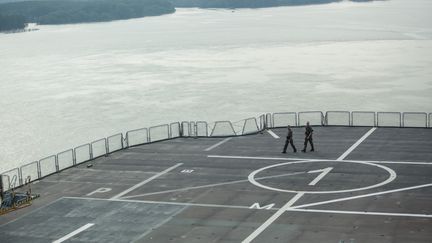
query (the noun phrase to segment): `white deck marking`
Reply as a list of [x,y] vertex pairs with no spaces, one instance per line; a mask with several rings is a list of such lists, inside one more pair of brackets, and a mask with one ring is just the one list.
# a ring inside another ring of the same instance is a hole
[[[243,159],[264,160],[280,160],[295,161],[299,160],[316,161],[327,161],[331,162],[336,160],[327,159],[305,158],[295,158],[273,157],[264,157],[242,156],[235,156],[215,155],[209,155],[206,157],[212,158],[233,159]],[[427,165],[432,165],[432,162],[428,162],[422,161],[424,162],[404,161],[379,161],[359,160],[344,160],[342,161],[353,162],[365,162],[379,164],[400,164]]]
[[119,198],[124,195],[132,191],[149,182],[170,171],[182,165],[184,163],[179,163],[175,165],[153,176],[137,184],[122,192],[112,197],[112,199],[116,199]]
[[411,165],[409,164],[416,165],[432,165],[432,162],[416,162],[402,161],[396,162],[398,161],[392,162],[394,161],[370,161],[371,163],[382,164],[404,164]]
[[317,194],[338,193],[343,193],[370,189],[382,186],[389,183],[394,180],[397,176],[395,171],[388,167],[381,165],[372,163],[364,162],[356,161],[358,162],[349,162],[344,160],[342,161],[332,161],[335,163],[342,163],[346,164],[353,163],[368,165],[380,168],[388,172],[389,176],[386,180],[376,184],[364,187],[355,188],[342,190],[326,191],[319,191],[303,190],[303,191],[283,189],[265,185],[258,182],[254,179],[256,175],[266,170],[275,168],[280,166],[284,166],[293,164],[310,163],[316,163],[316,161],[311,161],[307,160],[303,161],[295,161],[285,162],[277,164],[273,164],[259,169],[252,172],[248,177],[249,181],[253,184],[264,189],[266,189],[280,192],[299,193]]
[[369,136],[377,129],[374,127],[373,127],[365,134],[354,144],[338,158],[336,159],[339,161],[344,159],[345,158],[358,146]]
[[[141,203],[154,204],[160,204],[171,205],[188,206],[209,207],[223,208],[244,209],[250,209],[249,206],[226,205],[216,204],[208,204],[196,203],[178,202],[156,201],[142,200],[120,199],[111,199],[97,198],[75,197],[63,197],[66,199],[84,200],[97,201],[104,201],[125,202]],[[273,210],[278,210],[276,209],[270,209]]]
[[205,149],[204,151],[209,151],[219,146],[228,141],[232,139],[232,137],[229,137],[225,139]]
[[246,159],[265,160],[290,160],[288,161],[295,160],[311,160],[322,161],[318,159],[313,159],[295,158],[289,158],[271,157],[261,157],[243,156],[233,156],[215,155],[209,155],[206,157],[213,158],[232,159]]
[[[190,206],[204,207],[225,208],[239,209],[260,210],[264,210],[277,211],[281,208],[260,208],[251,208],[251,206],[230,205],[210,204],[193,203],[177,202],[155,201],[138,200],[120,199],[111,199],[97,198],[75,197],[63,197],[62,199],[86,200],[95,201],[104,201],[127,202],[139,203],[150,204],[163,204],[167,205]],[[424,217],[428,218],[432,217],[432,215],[424,214],[418,214],[398,213],[376,212],[351,211],[333,210],[306,209],[301,209],[293,207],[291,207],[285,210],[287,211],[302,212],[331,213],[341,214],[368,215],[390,216],[409,217]]]
[[[244,180],[239,180],[227,182],[218,183],[210,184],[199,186],[189,187],[176,189],[161,191],[148,193],[136,195],[126,196],[121,198],[124,199],[133,198],[159,194],[175,192],[182,191],[197,189],[220,186],[234,184],[238,183],[249,182],[249,180],[247,179],[242,179]],[[303,174],[307,172],[295,172],[293,173],[289,173],[277,175],[261,177],[255,179],[257,180],[261,180],[265,179],[276,178],[285,176]]]
[[313,203],[295,206],[291,208],[293,208],[297,209],[298,208],[302,208],[320,205],[338,202],[368,197],[386,194],[397,192],[405,191],[422,188],[432,186],[432,182],[428,184],[423,184],[421,185],[408,187],[396,189],[385,191],[360,195],[349,197],[341,198],[330,200]]
[[303,193],[298,193],[289,201],[281,208],[274,214],[268,219],[250,235],[244,240],[243,239],[242,243],[248,243],[252,241],[278,218],[288,209],[299,199],[305,194]]
[[276,139],[279,139],[280,137],[272,131],[269,129],[267,131],[270,135]]
[[70,238],[91,227],[94,225],[93,223],[89,223],[85,225],[72,232],[57,240],[53,241],[53,243],[60,243],[69,239]]
[[384,216],[388,216],[409,217],[415,217],[432,218],[432,215],[424,214],[418,214],[398,213],[377,212],[357,211],[350,211],[332,210],[328,210],[308,209],[298,209],[290,208],[286,211],[301,212],[322,213],[342,214],[357,215],[369,215]]
[[316,170],[310,171],[307,173],[320,173],[315,179],[308,184],[309,185],[313,186],[315,185],[326,175],[334,168],[332,167],[328,167],[328,168]]

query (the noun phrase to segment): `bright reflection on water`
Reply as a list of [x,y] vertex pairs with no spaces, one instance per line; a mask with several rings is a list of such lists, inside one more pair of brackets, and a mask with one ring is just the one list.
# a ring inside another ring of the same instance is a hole
[[1,109],[0,130],[0,172],[102,137],[132,129],[181,120],[237,120],[267,112],[315,110],[432,111],[432,0],[394,0],[373,3],[344,3],[315,6],[274,8],[253,10],[216,10],[182,9],[171,15],[105,23],[58,26],[39,26],[40,31],[16,34],[0,34],[0,105]]

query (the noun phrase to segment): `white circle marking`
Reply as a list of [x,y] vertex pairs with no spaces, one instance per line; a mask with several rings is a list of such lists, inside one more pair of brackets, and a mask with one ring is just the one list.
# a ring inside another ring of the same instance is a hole
[[[397,177],[396,172],[388,167],[381,165],[367,162],[359,161],[327,161],[325,160],[321,161],[317,161],[303,160],[305,161],[300,161],[288,162],[267,166],[260,169],[254,171],[248,176],[248,180],[254,185],[265,189],[282,192],[299,193],[322,194],[337,193],[341,193],[357,191],[365,190],[382,186],[391,182]],[[327,162],[350,163],[355,163],[369,165],[378,167],[385,170],[389,173],[389,177],[385,180],[379,183],[370,186],[358,188],[342,190],[326,191],[306,191],[286,190],[272,187],[264,185],[256,181],[255,178],[256,174],[268,169],[285,165],[303,163],[315,163],[317,162]]]

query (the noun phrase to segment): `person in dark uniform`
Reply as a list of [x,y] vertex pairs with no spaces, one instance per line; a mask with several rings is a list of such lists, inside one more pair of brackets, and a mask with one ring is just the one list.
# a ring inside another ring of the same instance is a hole
[[307,144],[309,142],[311,146],[311,150],[309,151],[313,152],[314,150],[313,140],[312,136],[313,134],[313,130],[308,121],[306,124],[305,131],[305,136],[304,147],[302,151],[302,152],[306,152]]
[[293,143],[293,133],[291,129],[290,125],[288,125],[288,133],[286,137],[286,141],[284,146],[283,151],[282,153],[286,153],[287,148],[290,143],[293,150],[295,154],[297,151],[295,145]]

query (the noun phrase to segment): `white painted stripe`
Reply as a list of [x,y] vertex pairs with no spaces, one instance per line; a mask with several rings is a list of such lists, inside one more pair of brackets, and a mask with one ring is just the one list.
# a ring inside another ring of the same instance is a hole
[[242,243],[248,243],[252,241],[278,218],[289,208],[299,199],[305,194],[303,193],[298,193],[289,201],[281,208],[274,214],[268,219],[259,227],[251,234],[244,240],[243,239]]
[[290,160],[288,161],[295,160],[314,160],[321,161],[323,160],[316,159],[312,159],[294,158],[289,158],[271,157],[261,157],[243,156],[233,156],[215,155],[209,155],[206,157],[213,158],[232,159],[245,159],[264,160]]
[[317,173],[321,172],[315,179],[308,184],[309,185],[313,186],[315,185],[326,175],[334,168],[332,167],[328,167],[328,168],[317,170],[310,171],[307,173]]
[[432,218],[432,215],[426,214],[418,214],[398,213],[377,212],[357,211],[348,211],[332,210],[328,210],[308,209],[298,209],[290,208],[286,211],[301,212],[322,213],[342,214],[357,215],[366,215],[387,216],[408,217],[409,217]]
[[85,225],[72,232],[57,240],[53,241],[53,243],[60,243],[69,239],[70,238],[91,227],[94,225],[93,223],[89,223]]
[[[327,159],[305,158],[300,158],[268,157],[263,157],[241,156],[236,156],[214,155],[208,155],[209,158],[213,158],[232,159],[244,159],[265,160],[280,160],[295,161],[299,160],[316,161],[336,161],[334,160]],[[378,161],[358,160],[345,160],[343,161],[352,162],[364,162],[382,164],[401,164],[426,165],[432,165],[432,162],[425,162],[403,161]]]
[[184,163],[179,163],[175,165],[153,176],[139,183],[134,186],[133,186],[126,190],[112,197],[112,199],[116,199],[119,198],[124,195],[132,191],[149,182],[172,170],[182,165]]
[[[250,206],[225,205],[215,204],[190,203],[184,202],[177,202],[157,201],[141,200],[121,199],[110,199],[96,198],[76,197],[65,197],[63,198],[70,199],[81,200],[100,201],[104,201],[125,202],[141,203],[152,204],[158,204],[171,205],[188,206],[209,207],[224,208],[245,209],[250,209]],[[275,210],[277,209],[273,209],[271,210]]]
[[209,151],[219,146],[228,141],[232,139],[232,137],[229,137],[225,139],[205,149],[204,151]]
[[[276,211],[281,209],[279,208],[262,209],[256,208],[251,208],[250,206],[230,205],[211,204],[193,203],[176,202],[156,201],[137,200],[121,199],[112,199],[96,198],[74,197],[63,197],[62,199],[86,200],[95,201],[104,201],[127,202],[139,203],[150,204],[163,204],[167,205],[190,206],[204,207],[225,208],[239,209],[260,210],[267,210]],[[394,216],[407,217],[428,217],[426,218],[432,217],[432,215],[424,214],[416,214],[398,213],[376,212],[349,211],[333,210],[306,209],[301,209],[293,207],[290,207],[286,209],[286,211],[303,212],[331,213],[349,214],[372,215]]]
[[[134,198],[139,197],[154,195],[168,193],[182,191],[197,189],[220,186],[234,184],[246,182],[249,182],[248,178],[243,180],[239,180],[227,182],[218,183],[210,184],[199,186],[189,187],[163,191],[147,193],[143,194],[128,196],[122,197],[122,199]],[[265,179],[276,178],[286,176],[302,174],[307,173],[305,172],[296,172],[292,173],[289,173],[277,175],[261,177],[255,179],[257,180],[261,180]]]
[[341,198],[330,200],[313,203],[301,205],[299,205],[291,208],[296,208],[294,209],[301,208],[310,207],[320,205],[338,202],[345,201],[362,198],[380,195],[392,193],[397,192],[405,191],[422,188],[432,186],[432,183],[428,183],[430,184],[426,184],[415,186],[402,188],[391,190],[373,193],[366,194],[349,197]]
[[397,162],[396,160],[395,162],[389,161],[370,161],[371,163],[382,164],[404,164],[411,165],[409,164],[414,165],[432,165],[432,162],[415,162],[401,161]]
[[345,158],[358,146],[369,136],[376,130],[376,127],[373,127],[365,134],[354,144],[338,158],[336,159],[339,161],[344,159]]
[[279,139],[280,137],[272,131],[269,129],[267,131],[270,135],[276,139]]

